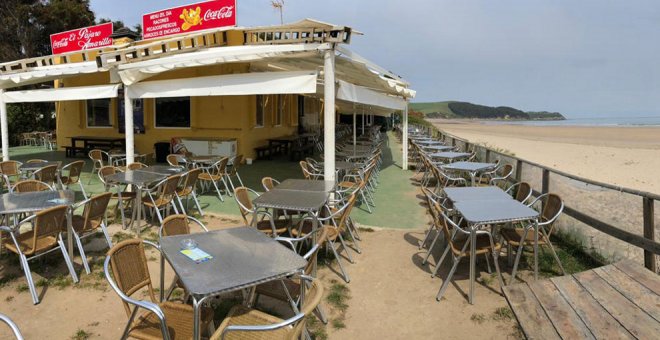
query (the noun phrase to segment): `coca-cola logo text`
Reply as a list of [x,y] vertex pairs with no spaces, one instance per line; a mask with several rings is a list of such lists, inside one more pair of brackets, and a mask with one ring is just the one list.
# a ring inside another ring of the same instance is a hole
[[229,18],[233,16],[233,12],[234,6],[225,6],[220,9],[215,11],[211,10],[207,10],[204,15],[203,19],[205,21]]

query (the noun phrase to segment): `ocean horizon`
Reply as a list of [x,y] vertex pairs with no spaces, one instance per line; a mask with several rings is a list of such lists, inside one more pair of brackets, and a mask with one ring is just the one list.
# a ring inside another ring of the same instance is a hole
[[549,126],[626,126],[633,127],[637,126],[641,127],[654,126],[660,126],[660,116],[641,116],[637,117],[583,117],[571,118],[567,117],[566,120],[522,120],[516,121],[506,120],[482,120],[481,122],[488,124],[501,125],[505,124],[518,125]]

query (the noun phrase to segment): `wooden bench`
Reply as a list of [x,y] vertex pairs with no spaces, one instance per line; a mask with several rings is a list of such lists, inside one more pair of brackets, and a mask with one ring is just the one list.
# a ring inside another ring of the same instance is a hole
[[79,153],[84,156],[86,156],[88,152],[87,152],[85,148],[81,147],[67,146],[65,146],[65,156],[71,158],[76,157],[76,154]]
[[271,159],[271,158],[273,154],[273,149],[275,149],[268,145],[264,145],[264,146],[255,147],[254,149],[257,154],[257,159]]

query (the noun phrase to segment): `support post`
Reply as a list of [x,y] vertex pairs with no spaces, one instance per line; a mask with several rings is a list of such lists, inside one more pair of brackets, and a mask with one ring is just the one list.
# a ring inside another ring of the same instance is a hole
[[334,48],[325,51],[324,54],[324,136],[324,178],[327,181],[335,181],[335,52]]
[[134,131],[133,108],[133,104],[131,99],[129,95],[129,87],[125,85],[124,90],[124,105],[125,135],[126,157],[126,165],[130,164],[134,162]]
[[550,173],[548,169],[543,169],[542,176],[542,194],[545,194],[549,192],[549,181]]
[[2,155],[3,161],[9,161],[9,143],[8,128],[7,107],[4,101],[3,97],[4,93],[4,89],[0,89],[0,129],[2,148]]
[[523,161],[521,160],[517,160],[516,165],[516,182],[518,182],[522,181],[522,173]]
[[[643,220],[644,226],[643,230],[644,238],[653,241],[655,240],[654,221],[654,200],[645,196],[643,199]],[[654,253],[644,249],[644,259],[645,267],[655,273],[657,272],[657,266],[655,257],[656,255]]]
[[362,134],[364,137],[365,131],[365,112],[363,107],[362,114]]
[[407,171],[408,167],[408,103],[406,100],[406,105],[403,112],[402,125],[403,125],[402,130],[403,128],[402,135],[402,141],[403,145],[402,152],[403,156],[402,157],[402,168]]
[[354,153],[356,150],[356,140],[357,136],[356,127],[356,110],[355,103],[353,103],[353,139]]

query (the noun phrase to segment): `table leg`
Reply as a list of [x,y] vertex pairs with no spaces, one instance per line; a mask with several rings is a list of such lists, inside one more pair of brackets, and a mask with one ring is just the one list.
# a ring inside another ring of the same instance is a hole
[[203,300],[201,301],[197,301],[197,298],[193,296],[193,339],[196,340],[200,339],[200,307]]
[[518,265],[522,254],[524,242],[525,239],[526,241],[526,236],[529,229],[528,227],[525,227],[520,242],[516,255],[516,259],[515,260],[511,278],[509,284],[513,283],[515,280]]
[[474,287],[475,279],[476,255],[475,256],[476,250],[476,225],[471,227],[470,234],[470,271],[469,304],[473,304]]
[[475,185],[475,181],[476,173],[474,172],[470,172],[471,182],[472,187],[476,186]]
[[73,263],[74,250],[73,247],[73,236],[72,215],[73,212],[70,208],[66,215],[67,227],[67,249],[69,257]]
[[141,201],[142,195],[142,187],[138,185],[137,190],[136,200],[137,208],[137,215],[136,220],[137,230],[136,232],[138,236],[139,236],[141,232],[140,225],[142,218],[142,205]]

